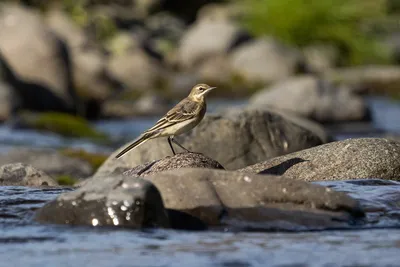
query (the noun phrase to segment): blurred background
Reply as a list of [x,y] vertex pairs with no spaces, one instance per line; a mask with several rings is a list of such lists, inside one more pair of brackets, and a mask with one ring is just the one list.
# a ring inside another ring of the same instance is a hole
[[229,1],[193,0],[189,1],[157,0],[0,0],[0,140],[0,153],[5,153],[17,147],[47,147],[59,149],[71,154],[94,153],[89,156],[96,167],[106,155],[150,126],[178,101],[187,95],[193,85],[202,82],[218,87],[210,96],[210,112],[226,106],[250,105],[259,108],[271,106],[302,116],[323,124],[331,135],[338,139],[363,136],[381,136],[396,138],[400,131],[400,0],[289,0],[233,0]]

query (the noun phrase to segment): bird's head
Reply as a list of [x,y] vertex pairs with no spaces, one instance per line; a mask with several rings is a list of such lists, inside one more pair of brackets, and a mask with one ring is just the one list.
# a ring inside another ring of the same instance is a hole
[[206,84],[196,84],[192,89],[188,97],[195,101],[200,101],[204,100],[204,97],[212,90],[216,88],[217,87],[212,87]]

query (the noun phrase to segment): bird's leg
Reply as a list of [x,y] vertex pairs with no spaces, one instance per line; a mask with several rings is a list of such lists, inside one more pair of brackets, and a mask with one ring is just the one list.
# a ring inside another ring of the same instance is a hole
[[174,136],[171,136],[171,141],[178,145],[178,146],[187,152],[191,152],[190,153],[192,152],[190,151],[177,142],[174,138]]
[[168,142],[172,151],[175,156],[176,154],[174,150],[172,145],[171,140],[173,141],[173,139],[170,135],[168,138]]

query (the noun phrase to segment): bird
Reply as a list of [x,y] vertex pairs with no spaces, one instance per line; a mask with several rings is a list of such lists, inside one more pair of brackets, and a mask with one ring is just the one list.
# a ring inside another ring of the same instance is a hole
[[168,137],[168,142],[173,154],[176,155],[175,151],[172,145],[172,141],[174,143],[187,152],[191,152],[190,151],[177,142],[174,138],[175,136],[189,131],[199,124],[199,123],[203,118],[206,112],[206,103],[205,98],[211,90],[217,88],[202,83],[194,86],[191,90],[190,94],[169,111],[159,120],[155,124],[155,125],[144,132],[135,140],[115,156],[117,159],[121,157],[131,150],[152,139],[162,137]]

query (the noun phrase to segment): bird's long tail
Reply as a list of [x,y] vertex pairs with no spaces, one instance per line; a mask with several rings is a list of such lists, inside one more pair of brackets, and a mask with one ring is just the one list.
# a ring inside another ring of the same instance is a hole
[[137,147],[147,141],[153,137],[153,134],[151,133],[147,133],[145,134],[144,134],[139,137],[125,148],[119,153],[116,156],[116,158],[120,158],[121,157],[125,154],[132,149],[133,149]]

